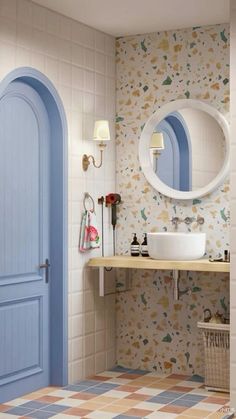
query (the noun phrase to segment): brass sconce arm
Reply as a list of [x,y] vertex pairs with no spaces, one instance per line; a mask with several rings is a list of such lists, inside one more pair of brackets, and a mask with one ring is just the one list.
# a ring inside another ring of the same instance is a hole
[[153,155],[156,159],[157,158],[161,155],[161,153],[158,149],[154,149],[153,151]]
[[95,168],[99,168],[102,166],[103,162],[103,152],[107,144],[101,143],[98,145],[100,149],[100,163],[96,165],[95,158],[93,155],[90,155],[84,154],[82,160],[82,166],[84,171],[87,171],[90,164],[90,160]]

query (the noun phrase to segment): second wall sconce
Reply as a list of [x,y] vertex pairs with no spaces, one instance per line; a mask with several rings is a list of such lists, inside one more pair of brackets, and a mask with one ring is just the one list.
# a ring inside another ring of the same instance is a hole
[[164,150],[164,138],[162,133],[160,132],[154,132],[151,137],[150,148],[153,153],[154,156],[157,157],[160,155],[162,150]]
[[103,160],[103,152],[106,146],[105,142],[110,140],[110,136],[109,123],[107,120],[97,120],[99,121],[95,121],[94,132],[93,140],[98,142],[98,146],[100,150],[100,163],[96,165],[95,159],[93,155],[90,155],[84,154],[82,160],[82,166],[84,171],[87,171],[89,166],[91,162],[95,168],[99,168],[102,166]]

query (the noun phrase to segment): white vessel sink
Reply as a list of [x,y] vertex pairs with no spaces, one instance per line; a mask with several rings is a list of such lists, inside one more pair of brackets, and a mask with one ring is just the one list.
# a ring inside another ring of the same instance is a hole
[[147,233],[147,239],[149,256],[154,259],[167,260],[191,260],[198,259],[203,257],[205,253],[206,241],[206,233],[193,233],[171,232],[160,232],[155,233]]

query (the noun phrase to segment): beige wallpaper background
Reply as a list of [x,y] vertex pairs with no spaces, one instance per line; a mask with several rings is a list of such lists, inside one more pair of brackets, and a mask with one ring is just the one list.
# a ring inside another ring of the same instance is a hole
[[[175,201],[161,195],[148,184],[141,171],[138,158],[138,144],[142,128],[150,115],[167,102],[178,99],[189,98],[204,101],[216,108],[229,119],[229,26],[226,24],[155,33],[145,35],[125,37],[117,39],[116,51],[117,71],[117,115],[116,119],[117,171],[117,191],[121,194],[123,203],[119,208],[118,247],[119,254],[128,254],[133,231],[136,232],[141,242],[143,232],[173,230],[170,220],[173,216],[202,216],[206,219],[202,231],[207,232],[207,254],[218,254],[229,247],[229,179],[213,193],[205,197],[191,201]],[[180,289],[191,286],[192,296],[185,295],[178,301],[174,301],[171,272],[161,272],[132,270],[133,285],[131,291],[118,294],[116,303],[117,323],[117,363],[127,367],[146,369],[161,372],[175,372],[203,374],[203,349],[201,336],[197,329],[197,321],[201,319],[205,308],[228,314],[229,306],[229,283],[227,275],[205,273],[181,272]],[[197,231],[197,227],[194,223],[191,228]],[[122,276],[119,281],[119,287],[122,287]]]

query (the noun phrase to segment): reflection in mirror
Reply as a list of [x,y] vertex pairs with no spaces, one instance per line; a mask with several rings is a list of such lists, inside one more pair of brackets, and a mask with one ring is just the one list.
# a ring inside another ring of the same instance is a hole
[[226,150],[224,133],[217,121],[208,113],[199,109],[187,108],[182,109],[168,114],[155,128],[150,140],[150,155],[154,171],[163,183],[176,190],[183,191],[191,191],[204,187],[214,179],[222,168],[225,158]]

